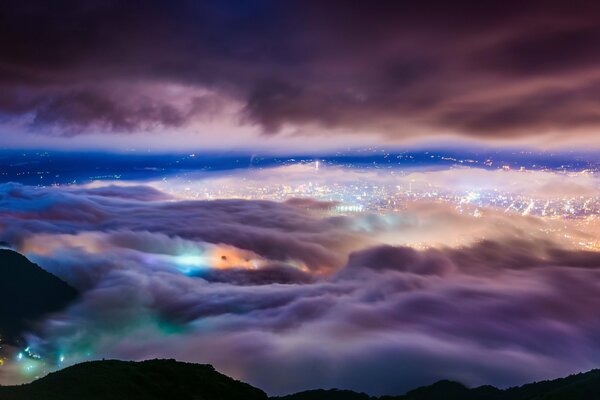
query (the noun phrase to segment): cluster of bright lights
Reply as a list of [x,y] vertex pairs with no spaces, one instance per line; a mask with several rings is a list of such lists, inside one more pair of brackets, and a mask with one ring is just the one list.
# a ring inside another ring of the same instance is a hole
[[362,204],[352,204],[348,205],[340,205],[335,208],[335,211],[339,213],[357,213],[362,212],[366,209],[365,208]]
[[38,376],[43,371],[45,363],[43,360],[41,355],[33,351],[30,346],[17,353],[16,358],[17,362],[21,365],[21,372],[26,375],[30,375],[39,374],[35,376]]
[[[45,357],[40,353],[34,350],[31,346],[28,346],[15,354],[14,360],[20,367],[21,373],[26,376],[36,378],[40,377],[54,369],[58,368],[64,365],[66,359],[65,355],[61,353],[54,357]],[[4,361],[1,365],[7,364],[7,360]]]
[[[587,240],[582,243],[581,238],[565,236],[570,228],[566,227],[560,233],[554,228],[555,222],[563,220],[575,225],[584,232],[594,232],[600,228],[600,195],[595,195],[593,190],[586,194],[571,193],[567,190],[562,194],[559,187],[554,192],[529,190],[522,185],[533,180],[531,174],[538,174],[542,184],[546,178],[551,182],[579,179],[591,188],[600,175],[600,170],[587,168],[578,170],[564,168],[539,170],[525,166],[513,167],[503,164],[495,164],[490,160],[485,160],[485,166],[498,165],[498,170],[511,174],[509,178],[517,180],[523,177],[521,185],[506,184],[505,176],[496,187],[482,179],[466,183],[464,179],[453,185],[441,184],[419,177],[412,179],[401,169],[390,169],[377,175],[382,179],[370,179],[371,175],[366,174],[364,180],[358,172],[354,180],[332,179],[338,171],[328,171],[328,165],[323,163],[310,168],[310,164],[297,163],[288,165],[281,170],[281,179],[243,179],[230,182],[225,180],[211,186],[204,181],[199,185],[193,175],[188,178],[181,176],[176,179],[165,180],[158,185],[159,189],[180,197],[209,200],[234,198],[239,199],[284,201],[296,198],[309,198],[333,203],[329,209],[318,208],[319,212],[340,215],[371,213],[382,216],[410,211],[413,204],[424,203],[442,203],[454,208],[457,213],[479,219],[485,216],[487,211],[498,212],[511,216],[531,216],[541,218],[550,222],[550,226],[541,228],[543,234],[556,234],[566,239],[574,246],[597,251],[600,247],[600,240]],[[439,156],[444,160],[470,164],[476,162],[472,160],[459,160],[451,157]],[[350,172],[361,171],[360,165],[350,165],[345,166]],[[288,172],[293,175],[288,181],[284,175]],[[385,179],[385,174],[389,174],[389,179]],[[180,189],[185,184],[185,191]],[[497,179],[495,175],[489,179]],[[371,169],[381,169],[375,166]]]
[[[600,214],[600,196],[556,195],[549,197],[539,197],[513,190],[509,187],[500,187],[489,189],[479,187],[477,181],[466,186],[462,184],[456,187],[442,187],[428,181],[420,181],[412,179],[395,180],[406,172],[399,169],[389,171],[389,181],[366,178],[346,181],[319,179],[319,175],[326,172],[327,167],[320,167],[302,169],[306,179],[298,179],[286,181],[283,174],[283,181],[239,180],[231,183],[223,182],[212,186],[204,182],[200,185],[192,175],[188,180],[183,175],[177,179],[164,180],[156,184],[160,189],[180,197],[206,200],[235,198],[239,199],[284,201],[294,198],[311,198],[316,200],[338,202],[330,211],[341,214],[400,211],[410,203],[416,201],[438,201],[458,205],[468,204],[498,209],[510,214],[531,215],[543,217],[573,219],[596,215]],[[584,177],[591,179],[597,175],[598,171],[586,170],[567,173],[563,171],[546,170],[538,171],[530,170],[524,167],[514,169],[505,165],[500,169],[525,176],[531,172],[551,174],[562,176],[565,180]],[[306,165],[301,163],[288,166],[299,168]],[[348,164],[349,169],[354,171],[353,166]]]

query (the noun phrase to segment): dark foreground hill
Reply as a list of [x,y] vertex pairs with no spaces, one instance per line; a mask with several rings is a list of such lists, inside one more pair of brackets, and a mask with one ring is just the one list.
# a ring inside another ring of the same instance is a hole
[[[154,360],[139,362],[109,360],[82,363],[51,374],[32,383],[19,386],[0,386],[0,400],[30,400],[34,399],[53,400],[243,400],[268,400],[266,394],[261,390],[217,372],[212,366],[178,362],[174,360]],[[550,381],[543,381],[503,390],[490,386],[483,386],[471,389],[453,381],[440,381],[432,385],[413,390],[403,395],[394,396],[372,397],[366,394],[343,390],[313,390],[282,397],[274,397],[270,400],[600,400],[600,369]]]
[[211,366],[178,362],[174,360],[154,360],[139,362],[108,360],[87,362],[67,368],[25,385],[0,387],[0,399],[7,400],[142,400],[266,400],[267,396],[264,392],[247,384],[228,377],[218,372]]
[[313,390],[271,399],[284,400],[600,400],[600,370],[593,370],[588,372],[574,375],[564,378],[548,381],[538,382],[503,390],[490,386],[483,386],[470,389],[459,383],[450,381],[440,381],[432,385],[415,389],[403,395],[393,396],[371,397],[363,393],[337,390]]
[[60,310],[70,303],[77,295],[76,290],[60,279],[36,265],[20,254],[10,250],[0,249],[0,336],[4,341],[13,342],[19,338],[19,334],[32,322],[37,320],[48,313]]

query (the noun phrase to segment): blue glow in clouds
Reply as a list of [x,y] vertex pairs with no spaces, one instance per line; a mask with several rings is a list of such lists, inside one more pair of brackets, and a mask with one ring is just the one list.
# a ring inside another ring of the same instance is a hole
[[177,256],[176,261],[177,269],[181,272],[185,274],[190,274],[199,270],[209,268],[209,266],[206,257],[200,255],[188,254],[184,254],[186,255]]

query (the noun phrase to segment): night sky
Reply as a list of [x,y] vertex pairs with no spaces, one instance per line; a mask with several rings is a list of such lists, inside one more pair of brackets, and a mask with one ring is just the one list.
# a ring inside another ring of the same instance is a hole
[[589,1],[162,1],[0,1],[0,245],[17,251],[77,289],[81,295],[66,308],[29,322],[19,342],[0,347],[0,384],[26,383],[49,372],[87,360],[171,358],[214,365],[219,371],[278,395],[320,387],[348,388],[375,395],[396,394],[445,378],[471,385],[491,384],[506,387],[600,367],[600,3]]
[[3,1],[0,19],[0,86],[1,133],[7,146],[98,147],[118,149],[122,146],[141,148],[242,147],[286,149],[290,145],[331,148],[343,144],[397,143],[458,139],[550,147],[563,145],[594,146],[599,120],[598,108],[600,24],[600,7],[593,2],[510,2],[429,2],[379,1],[374,4],[358,1],[230,1],[208,2],[109,1],[105,2],[71,1],[31,2]]

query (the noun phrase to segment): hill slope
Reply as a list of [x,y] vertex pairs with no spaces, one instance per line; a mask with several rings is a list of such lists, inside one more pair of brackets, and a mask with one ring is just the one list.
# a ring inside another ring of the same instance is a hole
[[264,392],[247,384],[228,377],[214,370],[213,366],[178,362],[174,360],[154,360],[139,362],[109,360],[82,363],[51,374],[28,385],[0,387],[0,400],[29,400],[33,399],[56,400],[98,400],[103,399],[120,400],[266,400],[267,396]]
[[332,390],[313,390],[275,398],[279,400],[575,400],[600,399],[600,370],[593,370],[586,373],[577,374],[564,378],[548,381],[538,382],[503,390],[490,386],[486,386],[470,389],[458,383],[449,381],[441,381],[429,386],[423,387],[410,391],[404,395],[394,396],[370,397],[364,394],[350,391]]
[[13,342],[17,340],[20,334],[27,326],[29,322],[37,320],[45,314],[62,309],[77,296],[76,290],[55,276],[44,270],[20,254],[10,250],[0,249],[0,336],[4,341]]
[[[139,362],[109,360],[82,363],[51,374],[32,383],[19,386],[0,386],[0,400],[26,400],[33,399],[56,400],[202,400],[268,400],[266,394],[261,390],[217,372],[212,366],[178,362],[174,360],[154,360]],[[490,386],[483,386],[471,389],[453,381],[440,381],[432,385],[415,389],[403,395],[375,397],[347,390],[312,390],[281,397],[271,397],[272,400],[541,400],[563,400],[600,399],[600,369],[549,381],[538,382],[503,390]]]
[[299,400],[367,400],[376,399],[376,397],[372,397],[364,393],[360,393],[348,390],[330,389],[328,390],[319,389],[306,391],[281,397],[272,397],[272,399]]

